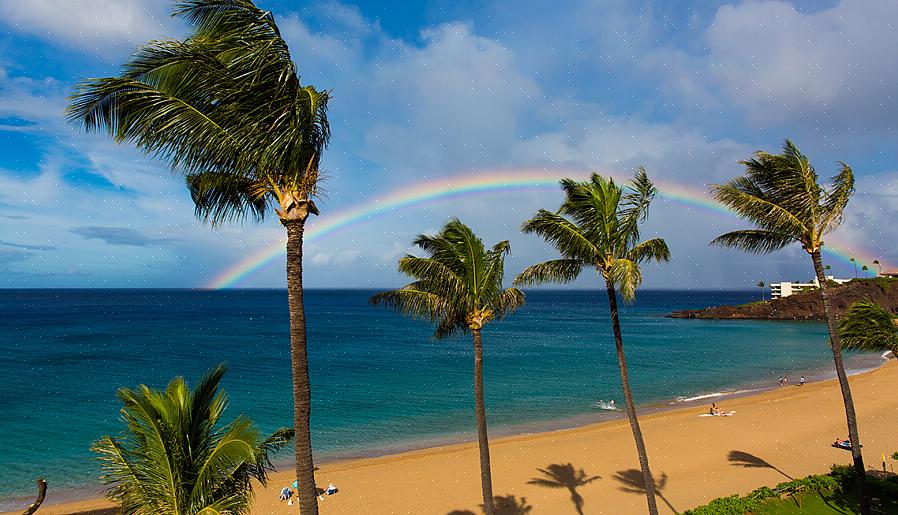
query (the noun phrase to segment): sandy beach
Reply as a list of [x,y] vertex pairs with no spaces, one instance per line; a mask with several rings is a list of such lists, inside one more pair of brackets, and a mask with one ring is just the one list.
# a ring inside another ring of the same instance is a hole
[[[751,396],[721,401],[721,408],[737,412],[732,417],[699,417],[708,409],[705,405],[648,414],[640,418],[658,488],[660,507],[665,514],[684,510],[721,496],[828,470],[832,463],[850,463],[850,453],[829,446],[836,437],[846,437],[843,409],[837,383],[832,380],[798,386],[791,385]],[[572,429],[494,439],[491,443],[494,490],[496,496],[512,496],[532,507],[532,514],[576,513],[569,490],[527,484],[530,479],[541,476],[538,469],[567,464],[600,478],[575,490],[582,497],[584,513],[645,513],[645,502],[639,488],[638,466],[632,437],[626,419]],[[389,456],[323,464],[317,474],[319,486],[335,483],[340,492],[321,501],[321,514],[479,514],[480,488],[477,443],[465,443]],[[880,368],[850,377],[868,469],[881,468],[881,454],[898,450],[895,428],[898,412],[898,365],[892,360]],[[267,490],[258,490],[252,514],[295,514],[297,509],[278,500],[278,490],[293,481],[289,471],[275,473]],[[98,499],[42,507],[39,514],[114,513],[108,502]],[[53,503],[52,488],[47,502]]]

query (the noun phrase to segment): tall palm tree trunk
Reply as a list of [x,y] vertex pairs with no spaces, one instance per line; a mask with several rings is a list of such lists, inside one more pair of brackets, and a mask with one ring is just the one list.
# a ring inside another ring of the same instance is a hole
[[617,355],[622,385],[629,421],[636,445],[645,488],[649,515],[657,515],[658,511],[655,496],[655,484],[649,466],[645,445],[637,417],[629,382],[628,369],[624,352],[618,312],[617,298],[614,287],[610,284],[606,284]]
[[843,363],[840,339],[830,307],[825,274],[819,249],[811,254],[816,275],[818,280],[827,323],[835,366],[843,399],[847,422],[849,439],[851,443],[854,466],[857,479],[861,511],[862,515],[868,515],[870,511],[866,481],[866,470],[862,458],[855,410],[848,380]]
[[296,477],[298,482],[297,495],[300,513],[304,515],[318,515],[317,490],[315,482],[310,430],[311,399],[306,336],[306,327],[303,298],[302,263],[304,220],[287,220],[283,222],[287,230],[287,282],[290,318],[291,356],[294,406],[295,454]]
[[489,446],[484,399],[483,380],[483,355],[481,329],[472,329],[474,344],[474,384],[476,417],[480,459],[483,502],[485,515],[494,515]]

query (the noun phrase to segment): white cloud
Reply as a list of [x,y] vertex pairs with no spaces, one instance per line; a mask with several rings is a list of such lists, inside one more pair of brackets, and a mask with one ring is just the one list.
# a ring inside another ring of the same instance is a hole
[[893,124],[898,111],[895,93],[898,82],[898,68],[891,65],[898,42],[898,3],[890,0],[843,0],[831,8],[806,13],[783,1],[752,1],[720,7],[706,35],[709,52],[706,63],[708,74],[716,79],[730,100],[741,106],[752,121],[759,123],[799,122],[812,127],[846,123],[858,130],[884,124]]
[[167,0],[66,0],[62,2],[57,0],[31,0],[25,1],[9,0],[0,2],[0,20],[14,30],[31,34],[55,43],[73,45],[81,50],[108,57],[129,52],[133,46],[163,35],[174,35],[178,30],[169,16],[172,4]]

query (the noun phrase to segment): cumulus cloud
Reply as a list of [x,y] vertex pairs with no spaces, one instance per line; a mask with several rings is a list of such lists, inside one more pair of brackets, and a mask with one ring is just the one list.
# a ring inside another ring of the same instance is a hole
[[754,122],[779,122],[799,120],[810,125],[848,122],[858,130],[873,125],[892,125],[898,110],[894,88],[898,82],[898,68],[886,64],[892,62],[898,41],[898,3],[885,0],[841,1],[832,7],[813,12],[801,12],[792,4],[781,1],[750,1],[735,5],[721,5],[706,35],[709,48],[708,67],[730,99],[742,107]]
[[167,0],[68,0],[61,2],[54,0],[0,1],[0,20],[11,29],[43,38],[58,44],[72,45],[88,52],[108,57],[127,53],[136,45],[165,34],[174,35],[177,31],[169,16],[172,3]]

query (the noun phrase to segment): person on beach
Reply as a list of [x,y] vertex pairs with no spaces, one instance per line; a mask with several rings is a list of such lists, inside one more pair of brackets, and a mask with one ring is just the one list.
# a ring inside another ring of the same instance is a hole
[[780,376],[779,380],[779,384],[780,386],[784,386],[784,377],[782,376]]
[[609,403],[609,408],[613,410],[616,409],[616,405],[614,400],[612,398]]
[[786,373],[783,377],[783,383],[784,385],[788,385],[788,376]]
[[803,386],[805,382],[805,377],[802,375],[800,378],[799,386]]
[[292,492],[289,487],[285,486],[286,487],[283,487],[280,493],[280,500],[283,501],[288,501],[292,496]]

